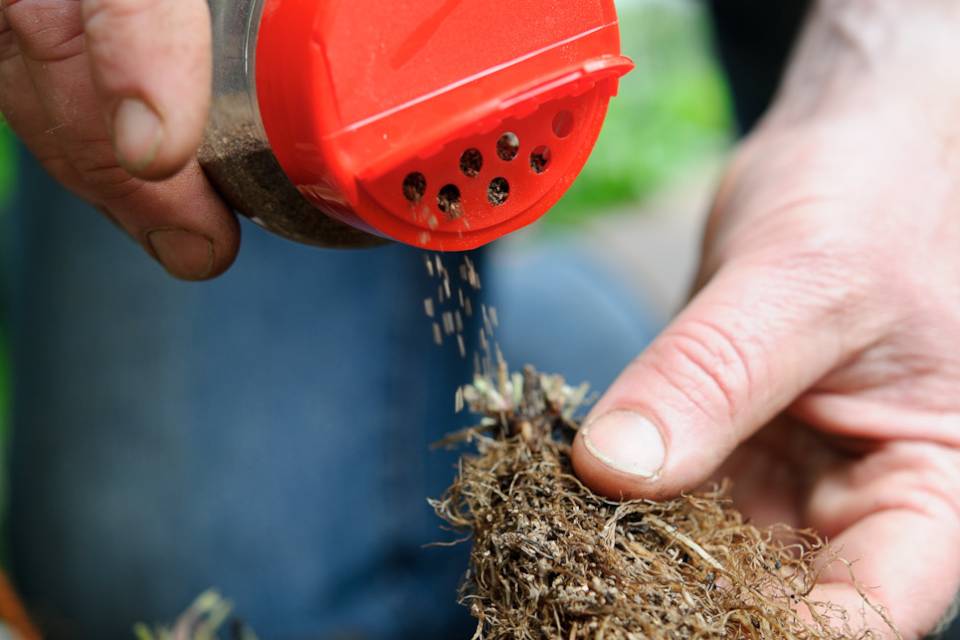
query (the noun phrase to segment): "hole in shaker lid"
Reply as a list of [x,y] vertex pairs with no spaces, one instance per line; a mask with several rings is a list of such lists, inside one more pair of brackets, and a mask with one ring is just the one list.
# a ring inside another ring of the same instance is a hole
[[402,186],[404,198],[411,202],[417,202],[421,200],[426,191],[426,178],[421,172],[412,172],[405,177]]
[[530,165],[532,170],[538,174],[543,173],[547,168],[551,159],[551,153],[550,148],[544,145],[540,145],[533,150],[530,155]]
[[490,183],[488,187],[487,194],[488,201],[495,206],[501,205],[508,199],[510,188],[508,181],[502,177],[495,177]]
[[463,214],[460,189],[453,184],[446,184],[438,191],[437,202],[438,208],[452,219],[460,218]]
[[497,154],[499,158],[505,161],[511,161],[518,155],[520,143],[519,138],[512,132],[506,132],[501,135],[496,144]]
[[483,165],[483,157],[480,151],[475,148],[469,148],[463,152],[460,158],[459,165],[461,172],[468,177],[474,177],[478,175]]

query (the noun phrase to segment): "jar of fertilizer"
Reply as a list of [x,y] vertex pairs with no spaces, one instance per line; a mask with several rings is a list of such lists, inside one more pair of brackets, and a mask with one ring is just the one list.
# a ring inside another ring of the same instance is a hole
[[621,53],[614,0],[485,0],[481,2],[449,0],[210,0],[214,41],[213,107],[199,159],[210,179],[230,205],[266,229],[295,240],[323,246],[363,246],[391,240],[439,251],[473,249],[538,219],[561,197],[579,172],[592,149],[620,76],[633,66]]

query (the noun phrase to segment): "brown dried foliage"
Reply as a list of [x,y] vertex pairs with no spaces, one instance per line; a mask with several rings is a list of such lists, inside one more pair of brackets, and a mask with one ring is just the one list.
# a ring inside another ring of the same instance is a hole
[[[578,426],[574,415],[586,395],[586,387],[571,388],[558,376],[543,375],[528,367],[522,374],[508,375],[502,361],[495,371],[478,376],[458,393],[458,401],[482,416],[481,424],[449,437],[444,443],[473,443],[478,453],[461,458],[458,477],[442,498],[430,502],[438,515],[457,530],[469,532],[473,541],[470,564],[461,591],[461,600],[478,620],[475,639],[600,639],[609,640],[739,638],[777,639],[881,638],[833,605],[808,600],[818,567],[829,552],[814,532],[752,526],[730,503],[725,488],[662,502],[639,500],[618,503],[598,496],[579,482],[570,466],[570,441]],[[864,599],[864,611],[873,606]]]

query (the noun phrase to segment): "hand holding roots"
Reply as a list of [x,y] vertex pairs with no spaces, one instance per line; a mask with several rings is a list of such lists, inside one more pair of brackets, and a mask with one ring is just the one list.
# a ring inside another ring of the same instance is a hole
[[[881,638],[882,634],[863,628],[863,620],[829,604],[808,599],[822,563],[837,560],[814,533],[785,527],[759,528],[748,523],[729,501],[725,487],[664,502],[640,500],[613,502],[593,493],[575,478],[570,461],[570,443],[578,425],[574,416],[586,398],[586,387],[569,387],[560,376],[540,374],[531,368],[509,375],[503,362],[459,391],[457,400],[482,417],[479,425],[450,436],[444,443],[465,442],[475,444],[478,453],[461,458],[458,477],[442,498],[430,502],[438,515],[456,529],[470,532],[473,542],[470,564],[461,591],[461,600],[478,620],[475,639],[594,639],[617,640],[707,638],[806,639]],[[864,611],[874,607],[864,598]]]

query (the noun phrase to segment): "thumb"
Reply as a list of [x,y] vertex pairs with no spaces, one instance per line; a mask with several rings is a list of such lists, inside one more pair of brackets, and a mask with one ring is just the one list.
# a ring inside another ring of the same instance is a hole
[[592,489],[613,498],[660,498],[678,494],[704,482],[737,445],[760,428],[838,363],[849,348],[843,336],[858,333],[843,328],[848,289],[843,278],[829,280],[805,269],[728,262],[656,340],[629,365],[594,408],[574,442],[572,455],[575,472]]
[[118,162],[130,173],[139,177],[157,179],[169,177],[184,167],[194,154],[199,144],[209,108],[211,77],[211,41],[209,12],[205,0],[83,0],[82,9],[86,46],[95,83],[106,113]]

